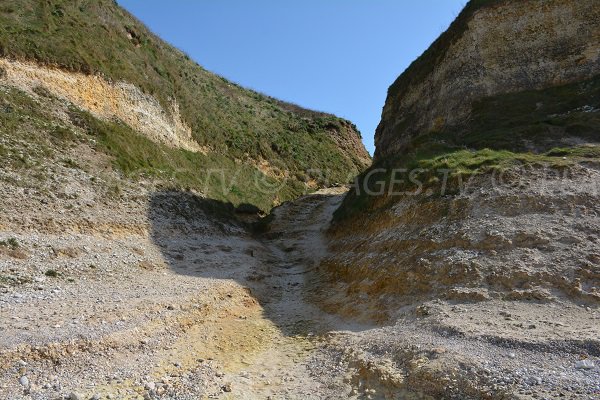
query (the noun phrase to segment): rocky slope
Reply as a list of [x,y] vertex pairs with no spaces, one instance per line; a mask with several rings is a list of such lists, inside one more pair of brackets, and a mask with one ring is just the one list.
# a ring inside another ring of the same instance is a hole
[[[310,398],[314,392],[331,395],[339,391],[351,391],[333,361],[315,350],[322,346],[314,333],[318,331],[321,312],[303,301],[303,271],[322,247],[319,231],[341,199],[327,192],[307,199],[290,211],[287,206],[277,210],[273,229],[287,228],[292,218],[301,223],[297,233],[263,238],[254,236],[248,226],[234,217],[228,205],[187,192],[162,190],[126,181],[100,164],[94,174],[47,161],[45,167],[54,169],[54,183],[34,189],[16,189],[8,184],[0,187],[0,314],[0,399],[134,399],[263,398]],[[118,195],[103,188],[109,176],[122,185]],[[21,178],[13,171],[1,170],[3,181]],[[311,243],[311,259],[305,259],[303,239]],[[319,369],[330,371],[323,377]]]
[[[598,372],[597,314],[600,304],[600,194],[600,107],[599,8],[594,1],[551,1],[471,1],[450,28],[391,87],[376,138],[377,148],[374,166],[358,178],[338,211],[328,234],[330,254],[321,262],[317,280],[323,286],[317,300],[326,310],[362,321],[376,321],[390,326],[381,333],[365,333],[360,340],[370,343],[364,357],[371,361],[371,376],[401,376],[392,387],[401,388],[416,387],[406,382],[422,374],[433,374],[431,386],[423,390],[435,398],[597,398],[600,388],[593,382]],[[420,366],[402,356],[413,351],[428,353]],[[475,375],[463,382],[466,373],[455,370],[469,363]],[[387,364],[381,360],[383,351],[392,348],[391,355]],[[564,384],[563,378],[573,372],[571,384]],[[460,351],[447,351],[456,344]]]
[[[411,399],[586,398],[595,398],[600,371],[593,367],[598,358],[598,310],[565,303],[550,302],[531,309],[526,303],[511,305],[498,299],[486,302],[457,304],[440,298],[422,303],[417,314],[413,305],[397,311],[395,324],[383,327],[323,312],[314,291],[320,284],[319,260],[327,254],[326,230],[333,213],[342,200],[344,189],[325,190],[274,209],[268,230],[260,236],[250,231],[247,224],[233,217],[228,206],[187,192],[163,191],[124,182],[118,196],[104,187],[111,173],[98,164],[97,176],[61,164],[45,166],[56,171],[56,197],[45,194],[49,188],[15,190],[9,186],[1,186],[0,275],[0,329],[0,397],[14,399],[195,399],[200,398],[239,399]],[[571,340],[549,341],[559,333]],[[337,294],[329,290],[324,297],[329,301]],[[15,173],[2,171],[13,179],[19,178]]]
[[[547,33],[548,14],[556,13],[556,32],[592,34],[597,11],[590,2],[473,1],[453,26],[447,50],[429,52],[399,80],[429,87],[418,96],[448,91],[455,77],[460,102],[445,98],[457,121],[442,122],[421,97],[412,125],[417,131],[415,139],[378,141],[378,164],[360,176],[347,197],[342,188],[323,190],[276,207],[269,218],[236,214],[230,202],[255,204],[265,208],[334,180],[340,182],[369,162],[351,123],[249,92],[202,70],[149,32],[111,1],[4,1],[0,7],[0,157],[0,397],[12,399],[230,399],[596,399],[600,392],[600,207],[600,146],[600,81],[587,61],[592,40],[572,50],[583,52],[581,68],[570,65],[580,59],[568,52],[561,61],[543,57],[537,73],[548,83],[490,92],[488,97],[470,99],[460,88],[478,80],[453,76],[448,68],[462,53],[447,53],[458,43],[472,54],[488,39],[516,43],[514,29],[532,42],[529,30],[537,17]],[[545,66],[565,70],[565,81],[549,83]],[[314,165],[331,173],[327,176],[305,170]],[[558,46],[548,38],[549,47],[533,53],[543,55]],[[448,74],[443,82],[432,79],[438,70]],[[481,19],[495,24],[489,37]],[[489,76],[491,86],[500,87],[499,76]]]
[[[530,300],[541,303],[564,299],[596,308],[600,303],[599,238],[600,214],[599,203],[600,177],[598,170],[599,162],[584,165],[575,165],[559,169],[535,167],[516,167],[506,172],[472,177],[465,181],[461,193],[448,193],[444,196],[421,194],[398,199],[384,208],[372,211],[368,217],[338,223],[331,231],[331,248],[335,255],[324,263],[324,267],[331,273],[335,282],[342,283],[345,292],[363,299],[359,303],[369,306],[370,317],[395,318],[394,313],[405,305],[414,305],[432,298],[442,298],[449,301],[468,302],[494,299],[511,300]],[[352,309],[351,303],[345,303],[342,307]]]
[[[471,1],[450,28],[392,85],[378,134],[377,163],[358,179],[337,215],[337,223],[332,230],[335,254],[327,270],[349,285],[349,291],[371,295],[383,303],[387,301],[403,303],[434,296],[467,300],[485,300],[491,297],[512,299],[527,298],[543,301],[565,296],[585,302],[598,303],[597,216],[600,109],[600,65],[598,41],[587,39],[600,34],[596,23],[599,10],[595,2]],[[455,120],[433,128],[442,112]],[[419,69],[426,60],[433,63],[426,71]],[[400,120],[407,122],[406,129],[398,131]]]
[[[344,182],[370,164],[370,158],[361,142],[360,134],[352,123],[328,114],[311,111],[243,88],[205,70],[180,51],[168,45],[111,0],[91,1],[58,1],[8,0],[0,5],[0,85],[21,90],[38,103],[51,99],[59,100],[52,105],[38,104],[39,108],[63,108],[52,115],[45,115],[47,125],[59,126],[64,130],[77,131],[63,110],[72,108],[85,112],[104,123],[125,125],[137,139],[119,138],[113,132],[119,128],[105,130],[104,145],[96,149],[116,159],[115,167],[132,178],[158,178],[180,188],[192,188],[212,197],[237,203],[247,202],[255,204],[265,210],[283,201],[334,182]],[[199,183],[198,171],[216,171]],[[87,126],[87,134],[97,135],[96,129]],[[7,126],[2,126],[2,135],[9,134]],[[165,154],[161,163],[156,153]]]

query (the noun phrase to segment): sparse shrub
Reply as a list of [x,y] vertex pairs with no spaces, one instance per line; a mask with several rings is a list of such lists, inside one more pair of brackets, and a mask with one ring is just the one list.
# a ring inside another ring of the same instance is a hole
[[56,17],[62,18],[63,16],[64,18],[65,13],[61,6],[58,5],[57,4],[51,14]]
[[15,8],[11,6],[9,6],[3,5],[5,6],[0,6],[0,12],[3,13],[7,14],[11,14],[15,12]]
[[110,198],[116,199],[120,197],[122,194],[122,190],[120,184],[116,183],[108,188],[107,192],[107,196]]
[[19,247],[20,246],[18,240],[15,238],[9,238],[4,241],[0,241],[0,245],[12,248],[13,249],[15,249]]
[[45,87],[40,85],[37,86],[33,88],[33,92],[42,97],[51,98],[52,96],[51,92]]
[[60,275],[56,270],[50,269],[45,272],[45,276],[55,278],[59,276]]
[[81,169],[81,168],[73,159],[69,158],[63,160],[63,165],[69,168],[76,169]]
[[20,247],[19,242],[14,238],[9,238],[0,242],[0,254],[5,254],[11,257],[18,259],[26,259],[27,255]]
[[50,133],[52,138],[53,138],[60,142],[68,141],[76,139],[74,133],[69,129],[61,126],[57,126],[52,129]]
[[22,260],[27,259],[27,253],[22,249],[18,247],[10,247],[0,246],[0,254],[8,255],[9,256],[13,258]]

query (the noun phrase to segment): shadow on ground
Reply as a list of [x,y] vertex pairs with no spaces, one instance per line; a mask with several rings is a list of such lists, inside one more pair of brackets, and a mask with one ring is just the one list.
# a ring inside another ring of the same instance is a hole
[[[276,231],[266,232],[265,222],[269,217],[256,224],[256,216],[243,215],[237,213],[231,204],[203,198],[189,192],[171,191],[161,191],[151,196],[148,214],[151,225],[151,239],[160,250],[169,268],[176,273],[205,279],[232,280],[249,289],[264,311],[264,316],[273,322],[285,335],[293,336],[328,331],[322,321],[316,322],[320,317],[321,310],[305,301],[306,292],[312,290],[304,274],[316,267],[309,251],[303,250],[298,243],[302,240],[301,233],[283,233],[280,226]],[[293,204],[288,211],[293,225],[301,227],[310,212],[303,209],[316,209],[328,198],[320,196],[313,196],[298,204]]]
[[148,215],[151,226],[151,240],[159,248],[170,268],[178,274],[220,279],[237,279],[247,263],[252,261],[252,245],[258,243],[251,233],[251,225],[238,219],[232,204],[200,197],[190,192],[172,191],[162,191],[151,194]]

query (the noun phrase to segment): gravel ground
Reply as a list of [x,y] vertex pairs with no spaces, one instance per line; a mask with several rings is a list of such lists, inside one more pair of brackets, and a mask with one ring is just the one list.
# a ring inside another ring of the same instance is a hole
[[[269,232],[261,236],[251,235],[242,223],[210,214],[204,200],[193,193],[165,192],[148,186],[124,186],[117,201],[106,197],[90,186],[88,173],[56,167],[68,183],[54,197],[29,188],[2,186],[0,244],[0,398],[13,399],[159,399],[235,398],[240,399],[428,399],[433,398],[464,399],[541,398],[600,399],[599,311],[576,304],[492,301],[462,303],[433,300],[399,310],[396,321],[384,327],[326,313],[311,300],[320,260],[328,249],[323,234],[344,190],[330,189],[277,208]],[[79,196],[64,198],[71,191]]]

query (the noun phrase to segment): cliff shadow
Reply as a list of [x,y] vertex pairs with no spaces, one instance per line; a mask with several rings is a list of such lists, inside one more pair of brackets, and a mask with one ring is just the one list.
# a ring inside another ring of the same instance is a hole
[[[283,334],[289,336],[305,335],[315,330],[315,323],[310,319],[317,314],[316,308],[310,305],[306,306],[312,311],[303,314],[297,322],[290,318],[290,311],[281,305],[284,297],[283,303],[295,305],[304,303],[304,291],[296,288],[304,282],[303,274],[296,269],[293,273],[281,265],[281,254],[277,253],[269,243],[271,234],[261,234],[270,217],[258,218],[252,207],[246,206],[234,208],[232,204],[204,198],[189,192],[173,191],[161,191],[152,194],[149,199],[148,218],[151,226],[150,235],[152,242],[158,247],[168,268],[177,274],[198,278],[234,281],[246,289],[260,305],[264,316],[276,325]],[[289,282],[285,279],[297,279],[297,282]],[[304,313],[295,309],[295,315]],[[293,278],[281,278],[288,275]]]
[[236,210],[232,204],[216,200],[204,198],[190,192],[174,191],[160,191],[150,195],[148,213],[151,240],[160,250],[166,263],[171,270],[179,274],[201,277],[223,279],[238,279],[245,269],[251,269],[253,262],[253,250],[258,243],[252,234],[251,223],[236,215]]

